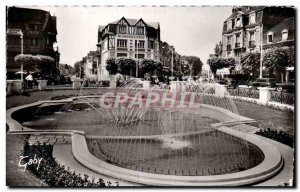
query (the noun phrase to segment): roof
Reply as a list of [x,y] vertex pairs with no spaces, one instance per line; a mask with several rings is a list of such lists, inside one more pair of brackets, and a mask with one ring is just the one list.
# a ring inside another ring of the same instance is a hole
[[244,15],[249,15],[249,13],[254,12],[252,11],[257,12],[262,10],[267,6],[256,6],[252,7],[246,6],[241,6],[239,7],[235,7],[232,9],[237,9],[237,11],[232,12],[232,14],[225,20],[227,21],[229,19],[233,18],[240,13]]
[[[140,19],[125,18],[124,16],[124,19],[130,24],[128,25],[134,26]],[[147,26],[152,27],[156,29],[158,28],[159,24],[159,22],[149,22],[143,21],[145,22]],[[114,21],[108,24],[117,24],[121,19]]]
[[287,30],[294,29],[294,23],[295,25],[294,18],[295,17],[291,17],[289,18],[288,18],[279,23],[270,29],[269,28],[268,32],[270,31],[276,34],[277,33],[281,34],[279,33],[281,33],[283,29],[289,29]]
[[106,27],[104,26],[103,26],[99,25],[98,27],[98,31],[100,32]]

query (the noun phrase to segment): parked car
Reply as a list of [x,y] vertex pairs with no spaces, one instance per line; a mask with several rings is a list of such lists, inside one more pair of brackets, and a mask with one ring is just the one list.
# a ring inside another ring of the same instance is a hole
[[222,85],[224,85],[231,88],[236,88],[237,87],[237,83],[234,79],[230,78],[224,78],[218,81],[217,82]]
[[250,86],[254,87],[252,88],[263,87],[275,87],[276,83],[274,79],[272,78],[257,78],[254,82],[250,82],[249,85]]
[[293,82],[286,82],[282,83],[276,83],[276,90],[281,92],[282,90],[282,92],[293,93],[295,92],[295,86]]

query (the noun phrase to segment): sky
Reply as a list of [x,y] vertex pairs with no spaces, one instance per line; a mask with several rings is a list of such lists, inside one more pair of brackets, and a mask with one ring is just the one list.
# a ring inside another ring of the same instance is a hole
[[39,6],[37,7],[29,7],[46,10],[57,17],[57,29],[58,33],[57,38],[61,55],[61,63],[72,65],[77,61],[82,59],[90,50],[96,50],[98,25],[106,25],[110,22],[120,19],[122,17],[133,18],[137,19],[142,18],[146,22],[160,22],[161,34],[161,40],[166,42],[170,45],[174,45],[177,52],[181,55],[195,56],[199,57],[205,64],[209,54],[214,53],[215,44],[221,40],[222,34],[222,26],[224,21],[230,16],[232,7],[177,7],[173,6],[157,7],[126,6],[120,7],[116,7],[100,6],[96,7],[88,6]]

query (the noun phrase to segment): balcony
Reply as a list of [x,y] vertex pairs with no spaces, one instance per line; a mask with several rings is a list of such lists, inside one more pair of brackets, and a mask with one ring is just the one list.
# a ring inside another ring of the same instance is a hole
[[249,47],[255,47],[255,41],[249,41]]
[[227,50],[231,50],[232,49],[230,44],[228,45],[227,46]]

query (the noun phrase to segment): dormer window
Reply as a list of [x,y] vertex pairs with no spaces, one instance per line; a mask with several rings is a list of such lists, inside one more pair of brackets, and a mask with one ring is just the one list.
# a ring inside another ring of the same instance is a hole
[[126,25],[119,25],[119,33],[121,33],[125,34],[126,32]]
[[274,33],[273,32],[269,32],[267,35],[267,43],[273,43],[274,37]]
[[286,29],[285,28],[282,32],[282,41],[286,41],[288,38],[288,30]]
[[250,16],[249,23],[250,25],[255,23],[255,13],[254,13],[250,14],[249,18]]

